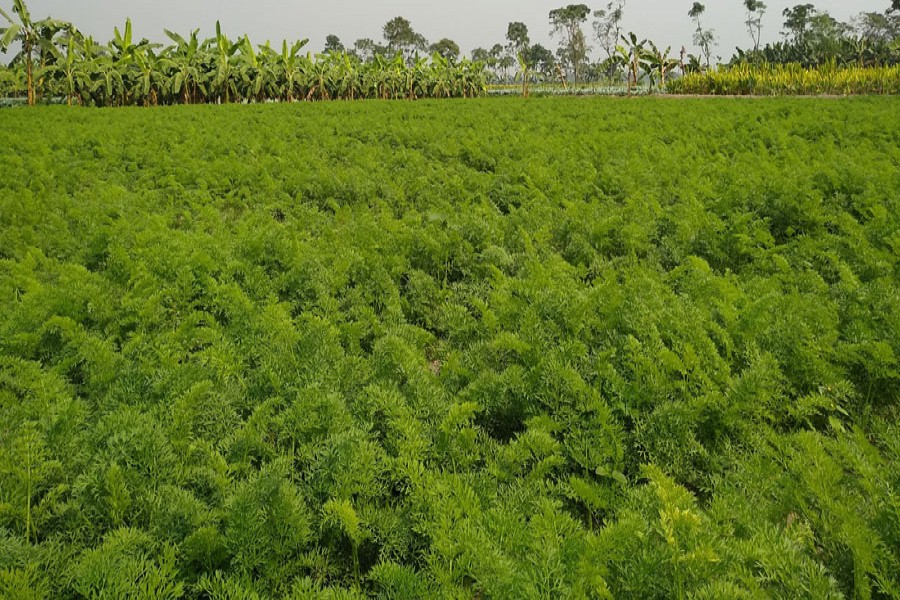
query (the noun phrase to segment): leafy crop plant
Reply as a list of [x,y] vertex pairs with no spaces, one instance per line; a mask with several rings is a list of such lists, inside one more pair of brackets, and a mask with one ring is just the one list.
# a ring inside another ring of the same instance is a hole
[[62,106],[0,112],[0,598],[298,599],[303,598],[646,598],[896,598],[900,592],[900,169],[900,125],[894,98],[782,99],[740,102],[722,99],[500,98],[448,101],[191,106],[77,112]]

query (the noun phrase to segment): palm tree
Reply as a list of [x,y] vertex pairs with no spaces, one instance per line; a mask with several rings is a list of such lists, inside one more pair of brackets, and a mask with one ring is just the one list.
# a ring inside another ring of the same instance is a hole
[[21,52],[14,58],[13,62],[23,61],[25,66],[28,105],[33,106],[35,102],[34,65],[34,52],[40,52],[41,56],[46,56],[53,44],[55,36],[61,31],[70,28],[71,25],[63,21],[48,18],[40,21],[33,21],[23,0],[13,0],[13,11],[18,19],[14,19],[5,11],[0,8],[0,15],[7,21],[8,25],[0,30],[0,50],[5,51],[16,41],[20,42],[22,46]]

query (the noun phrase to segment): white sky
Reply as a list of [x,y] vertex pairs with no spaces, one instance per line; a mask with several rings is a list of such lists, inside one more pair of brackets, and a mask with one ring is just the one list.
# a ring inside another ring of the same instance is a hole
[[[183,33],[193,28],[200,28],[203,35],[212,34],[217,18],[232,39],[246,32],[255,43],[288,39],[311,38],[309,50],[320,50],[328,33],[335,33],[348,46],[362,36],[380,40],[382,24],[399,14],[410,20],[414,28],[432,42],[446,36],[455,40],[466,54],[477,46],[488,47],[504,40],[509,21],[522,21],[528,26],[532,39],[554,49],[556,45],[549,38],[548,11],[574,1],[498,0],[487,1],[461,0],[439,2],[400,0],[377,2],[366,0],[331,0],[327,2],[286,0],[28,0],[33,19],[51,16],[74,22],[82,31],[105,43],[111,38],[113,27],[122,25],[127,17],[132,17],[137,38],[145,37],[155,41],[167,41],[162,31],[164,27]],[[692,24],[687,14],[693,0],[627,0],[623,28],[655,41],[661,47],[671,45],[676,52],[683,44],[692,50]],[[715,29],[719,40],[714,54],[730,59],[736,45],[749,46],[742,0],[706,0],[706,25]],[[793,0],[789,2],[769,0],[763,31],[763,42],[780,39],[783,8],[810,1],[843,22],[861,11],[885,11],[891,0]],[[608,0],[597,0],[587,5],[593,10],[603,8]],[[0,0],[0,6],[10,8],[11,0]],[[593,56],[598,57],[601,53],[595,41]],[[589,23],[584,32],[592,36]]]

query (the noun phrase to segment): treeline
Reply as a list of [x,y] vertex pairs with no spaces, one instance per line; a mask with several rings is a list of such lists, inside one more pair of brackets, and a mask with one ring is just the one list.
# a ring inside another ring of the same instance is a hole
[[81,33],[73,24],[49,18],[34,22],[23,0],[14,0],[13,15],[3,12],[10,25],[0,31],[0,48],[7,48],[19,41],[21,48],[8,69],[0,69],[0,96],[23,96],[33,105],[38,98],[63,101],[70,105],[110,106],[317,100],[370,98],[375,99],[466,98],[482,95],[487,87],[484,64],[456,57],[437,48],[431,56],[408,51],[403,43],[390,48],[391,53],[374,53],[366,59],[337,47],[316,55],[303,51],[309,40],[283,41],[280,46],[254,45],[246,34],[235,41],[226,36],[217,22],[215,37],[203,40],[196,29],[186,37],[166,29],[165,33],[171,42],[169,46],[134,39],[130,19],[121,31],[116,27],[113,40],[104,45]]
[[[594,12],[586,4],[569,5],[552,10],[548,16],[552,34],[560,42],[555,52],[532,41],[526,23],[510,22],[504,42],[472,50],[471,59],[461,58],[460,45],[446,37],[432,44],[403,17],[395,17],[382,26],[383,43],[365,37],[346,47],[337,35],[328,34],[323,54],[303,52],[308,40],[255,46],[246,35],[231,41],[217,25],[216,37],[201,40],[197,29],[185,37],[166,30],[170,46],[132,40],[130,20],[108,45],[81,34],[74,25],[49,18],[33,22],[23,0],[13,0],[12,14],[1,12],[8,25],[0,30],[0,51],[20,47],[9,68],[0,68],[0,96],[53,99],[67,103],[103,106],[376,98],[472,97],[484,93],[487,84],[520,82],[525,96],[531,83],[552,82],[567,84],[588,81],[610,84],[665,89],[668,74],[705,73],[719,67],[751,64],[760,67],[793,64],[810,69],[829,64],[867,68],[900,64],[900,0],[883,12],[862,12],[845,24],[811,4],[800,4],[784,10],[783,41],[761,46],[767,4],[758,0],[742,0],[750,46],[737,51],[727,64],[715,53],[717,34],[704,23],[706,5],[694,1],[687,13],[695,26],[693,41],[698,53],[662,47],[623,29],[627,0],[613,0]],[[599,50],[597,59],[591,58],[593,44]],[[589,20],[593,35],[584,33]]]
[[695,25],[692,40],[695,50],[691,51],[687,46],[657,50],[648,55],[642,50],[656,47],[652,42],[626,30],[623,26],[628,0],[610,0],[602,9],[593,10],[586,4],[570,5],[549,12],[549,25],[558,45],[555,52],[539,44],[532,44],[526,23],[514,22],[509,24],[505,40],[488,48],[475,48],[472,57],[485,63],[494,82],[510,82],[529,74],[534,81],[623,81],[637,74],[642,83],[655,84],[653,69],[642,69],[634,63],[653,62],[660,55],[682,74],[708,71],[721,64],[798,64],[804,67],[816,67],[832,62],[842,66],[872,67],[900,63],[900,0],[895,0],[885,12],[861,12],[846,23],[838,21],[827,12],[809,4],[796,5],[783,11],[782,41],[762,46],[763,20],[769,7],[759,0],[743,0],[742,7],[750,45],[745,48],[736,48],[734,56],[726,63],[716,52],[718,37],[716,31],[705,24],[706,5],[694,1],[685,15]]
[[853,65],[865,67],[900,64],[900,0],[893,0],[892,6],[883,13],[875,12],[861,12],[848,22],[838,21],[826,11],[818,9],[813,4],[800,4],[784,10],[783,41],[760,46],[759,35],[761,19],[765,11],[765,4],[754,0],[745,0],[745,5],[752,5],[753,10],[748,12],[748,26],[757,33],[751,36],[755,42],[753,47],[746,49],[737,48],[729,64],[755,63],[782,64],[798,64],[804,67],[818,67],[833,63],[845,66]]

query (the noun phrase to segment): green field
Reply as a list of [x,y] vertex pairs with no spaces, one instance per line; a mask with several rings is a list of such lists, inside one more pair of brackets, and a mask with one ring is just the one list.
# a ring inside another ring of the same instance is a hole
[[900,583],[900,103],[896,98],[731,100],[562,98],[508,99],[85,110],[54,108],[0,110],[0,598],[753,598],[899,598]]

